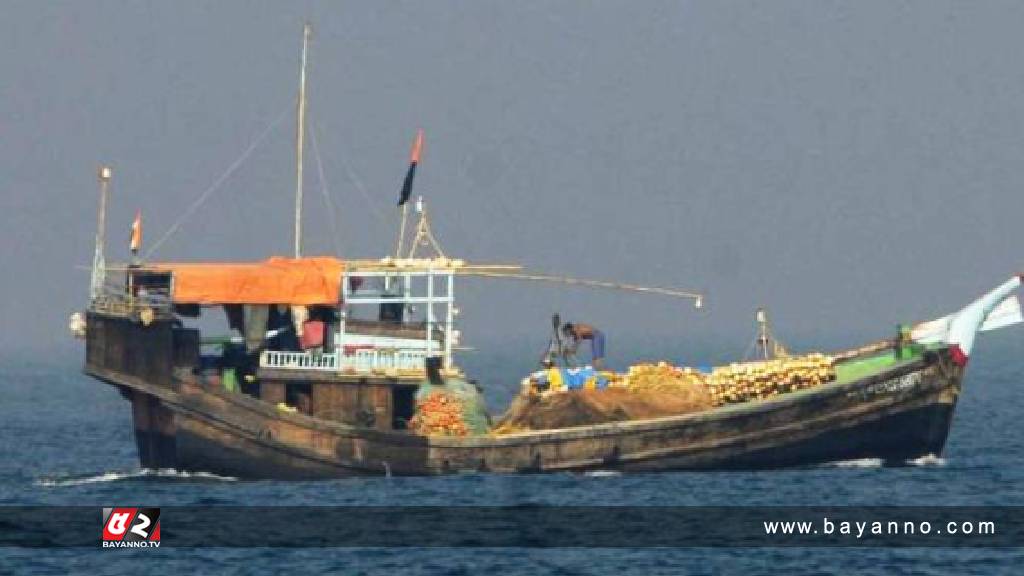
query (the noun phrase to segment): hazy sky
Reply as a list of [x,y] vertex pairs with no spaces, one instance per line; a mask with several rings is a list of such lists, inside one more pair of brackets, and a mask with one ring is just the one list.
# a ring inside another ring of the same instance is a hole
[[[779,332],[801,347],[823,336],[850,342],[887,335],[900,320],[927,319],[950,311],[1024,266],[1020,233],[1024,202],[1024,3],[1008,2],[477,1],[447,2],[4,2],[0,22],[0,246],[3,349],[71,349],[66,316],[86,303],[88,274],[74,267],[91,263],[100,162],[114,166],[108,259],[125,259],[131,216],[142,208],[147,242],[152,243],[278,116],[288,114],[256,151],[156,255],[164,259],[252,259],[291,252],[294,176],[294,107],[302,22],[315,26],[310,59],[310,117],[338,218],[343,256],[378,257],[393,249],[397,218],[394,205],[416,127],[426,130],[426,145],[416,186],[427,196],[440,240],[449,252],[472,261],[518,262],[538,271],[708,291],[707,308],[698,312],[684,301],[479,280],[462,283],[463,329],[469,342],[534,337],[542,346],[552,310],[605,327],[615,343],[641,332],[682,341],[718,336],[743,346],[751,334],[754,308],[768,305]],[[307,167],[307,253],[332,253],[334,244],[311,147]]]

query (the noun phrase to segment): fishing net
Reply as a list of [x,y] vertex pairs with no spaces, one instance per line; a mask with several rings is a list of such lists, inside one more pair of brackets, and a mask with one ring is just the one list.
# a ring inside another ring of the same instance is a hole
[[701,411],[713,407],[713,400],[707,389],[702,386],[694,386],[684,392],[678,389],[670,391],[660,390],[633,391],[623,388],[610,388],[603,390],[582,390],[569,393],[544,395],[522,394],[516,397],[509,409],[497,423],[493,433],[499,435],[528,430],[539,430],[563,428],[613,422],[653,418]]

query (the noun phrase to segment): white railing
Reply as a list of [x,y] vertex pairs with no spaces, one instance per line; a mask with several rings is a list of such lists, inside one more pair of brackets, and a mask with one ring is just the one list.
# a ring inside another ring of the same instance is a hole
[[424,370],[424,363],[427,355],[425,350],[407,349],[358,349],[351,355],[342,355],[341,360],[341,369],[354,369],[358,371],[369,371],[383,369],[412,370]]
[[337,371],[371,372],[381,370],[423,370],[427,354],[425,350],[407,349],[356,349],[352,354],[296,352],[264,351],[260,360],[260,366],[265,368]]
[[284,369],[304,369],[327,370],[338,370],[338,359],[337,354],[317,354],[305,352],[264,351],[261,356],[260,367]]

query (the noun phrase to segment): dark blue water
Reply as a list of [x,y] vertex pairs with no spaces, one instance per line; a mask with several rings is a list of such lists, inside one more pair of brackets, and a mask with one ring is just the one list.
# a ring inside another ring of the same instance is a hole
[[[946,454],[894,469],[869,460],[802,469],[758,472],[511,476],[466,475],[436,478],[381,478],[312,482],[246,482],[206,475],[140,471],[136,459],[128,405],[113,389],[78,374],[78,355],[48,364],[9,358],[0,365],[0,504],[149,505],[424,505],[449,504],[512,505],[521,503],[631,505],[1024,505],[1024,331],[1012,329],[981,337],[971,363]],[[0,551],[0,573],[126,573],[130,570],[156,570],[168,574],[202,573],[479,574],[744,574],[1024,574],[1024,552],[977,549],[768,549],[620,550],[304,550],[246,549],[164,550],[81,551]],[[475,371],[501,376],[487,395],[493,404],[509,398],[523,369],[510,357],[500,360],[473,359]]]

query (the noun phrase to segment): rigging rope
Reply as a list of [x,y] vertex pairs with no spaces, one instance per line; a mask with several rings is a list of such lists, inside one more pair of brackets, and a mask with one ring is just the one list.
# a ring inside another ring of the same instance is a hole
[[354,172],[345,154],[341,154],[340,157],[347,178],[362,196],[370,210],[379,223],[385,224],[385,219],[380,209],[373,201],[361,181]]
[[215,191],[219,189],[234,172],[241,166],[272,131],[276,126],[280,124],[292,109],[291,103],[279,115],[274,121],[270,123],[231,165],[176,219],[168,229],[145,253],[145,258],[149,259],[163,243],[167,241],[181,226]]
[[337,217],[337,211],[328,189],[328,186],[316,135],[317,131],[316,124],[311,121],[311,125],[310,136],[318,171],[320,182],[320,188],[328,213],[336,255],[341,255],[341,242]]

